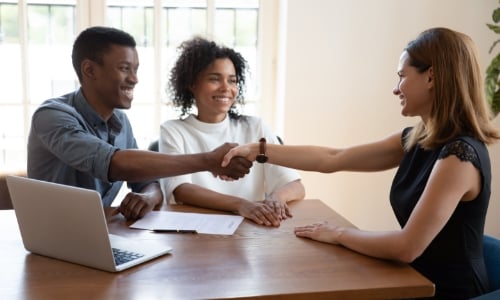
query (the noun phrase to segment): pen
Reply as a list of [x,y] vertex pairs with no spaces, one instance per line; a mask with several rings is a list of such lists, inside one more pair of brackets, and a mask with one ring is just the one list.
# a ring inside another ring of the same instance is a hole
[[196,234],[197,232],[196,230],[192,230],[174,229],[152,229],[151,231],[155,233],[189,233]]

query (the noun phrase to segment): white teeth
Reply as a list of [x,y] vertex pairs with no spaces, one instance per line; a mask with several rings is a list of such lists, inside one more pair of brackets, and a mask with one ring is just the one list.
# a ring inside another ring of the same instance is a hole
[[217,101],[224,102],[230,102],[230,99],[227,97],[215,97],[213,98]]
[[126,96],[131,99],[133,98],[133,89],[125,89],[123,90]]

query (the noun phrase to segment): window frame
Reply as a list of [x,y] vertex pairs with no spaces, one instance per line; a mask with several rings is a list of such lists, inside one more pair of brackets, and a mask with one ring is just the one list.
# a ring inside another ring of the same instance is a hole
[[[275,130],[278,135],[283,135],[282,106],[284,102],[280,95],[284,85],[283,80],[278,80],[282,73],[283,49],[282,43],[285,35],[283,29],[283,16],[286,9],[286,0],[271,1],[259,0],[257,53],[258,75],[257,83],[259,87],[254,99],[247,100],[256,104],[254,115],[258,115]],[[20,46],[22,83],[21,99],[24,138],[27,143],[33,106],[29,92],[30,83],[29,72],[29,52],[27,12],[28,5],[38,1],[36,0],[20,0],[18,1],[1,1],[18,4],[19,42]],[[161,34],[161,10],[164,0],[152,0],[154,7],[154,19],[153,40],[156,66],[154,80],[154,111],[159,112],[153,116],[155,124],[158,124],[156,135],[159,135],[159,126],[163,120],[160,111],[165,104],[162,98],[166,80],[160,76],[165,71],[160,69],[163,64],[161,55],[163,38]],[[75,21],[76,33],[90,26],[106,25],[106,18],[107,0],[75,0]],[[214,32],[215,0],[206,0],[207,6],[207,36]],[[58,3],[67,5],[68,1],[48,1],[38,0],[41,3]],[[2,163],[0,167],[0,171],[13,168]],[[5,151],[8,145],[0,145],[0,151]],[[10,105],[5,103],[0,103],[0,108],[4,105]],[[13,167],[17,169],[26,167],[24,166]],[[129,112],[133,113],[134,104]]]

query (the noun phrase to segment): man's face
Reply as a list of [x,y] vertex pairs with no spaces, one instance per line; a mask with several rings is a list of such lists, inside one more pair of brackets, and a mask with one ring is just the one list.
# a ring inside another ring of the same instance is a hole
[[112,45],[109,51],[102,56],[102,63],[94,62],[94,76],[88,86],[92,89],[98,103],[93,102],[101,107],[100,108],[108,111],[116,108],[125,109],[130,108],[133,97],[133,91],[135,86],[138,82],[137,73],[139,62],[137,50],[131,47],[118,45]]

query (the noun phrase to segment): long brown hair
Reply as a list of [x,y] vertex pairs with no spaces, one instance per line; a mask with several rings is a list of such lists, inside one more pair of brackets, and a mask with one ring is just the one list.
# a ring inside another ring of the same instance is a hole
[[433,88],[434,98],[429,118],[425,124],[421,122],[413,128],[406,140],[405,149],[409,149],[418,143],[425,148],[434,148],[462,135],[471,136],[489,145],[500,138],[500,133],[493,125],[491,121],[493,116],[485,98],[483,81],[477,57],[477,50],[474,43],[470,37],[462,33],[445,28],[432,28],[423,32],[414,40],[409,43],[405,49],[410,57],[410,65],[417,68],[418,72],[423,72],[432,66],[434,77],[434,83]]

